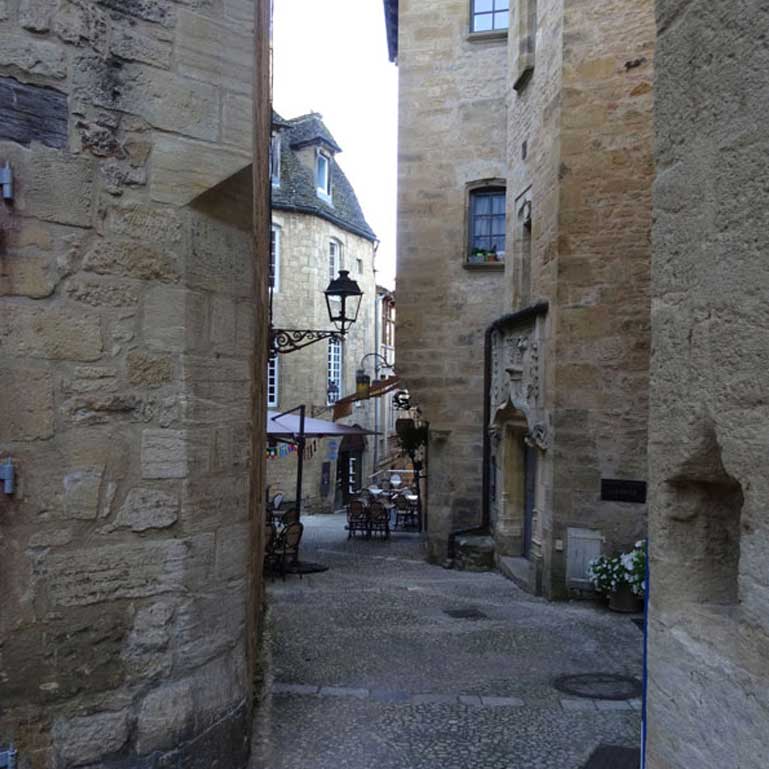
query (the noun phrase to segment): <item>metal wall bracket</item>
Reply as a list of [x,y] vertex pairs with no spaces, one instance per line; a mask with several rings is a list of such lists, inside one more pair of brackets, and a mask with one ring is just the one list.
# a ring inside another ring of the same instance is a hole
[[12,744],[6,748],[0,748],[0,769],[16,769],[17,765],[17,751]]
[[13,171],[9,162],[6,162],[4,166],[0,167],[0,186],[2,193],[2,198],[9,201],[13,200]]
[[336,339],[341,341],[345,338],[341,332],[330,331],[289,329],[272,329],[270,335],[270,355],[290,353],[325,339]]
[[[9,458],[4,462],[0,464],[0,479],[3,483],[3,490],[6,495],[10,495],[14,493],[15,489],[15,469],[11,459]],[[3,765],[4,764],[0,763],[0,769],[2,769]]]

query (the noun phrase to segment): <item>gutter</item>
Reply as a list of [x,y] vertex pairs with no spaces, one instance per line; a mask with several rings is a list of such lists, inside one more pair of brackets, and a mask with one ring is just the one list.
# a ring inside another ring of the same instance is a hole
[[353,234],[357,235],[373,243],[379,243],[377,236],[370,230],[367,231],[354,225],[339,217],[319,207],[305,206],[298,204],[291,204],[272,201],[272,210],[279,210],[296,213],[302,213],[317,216],[326,220]]
[[546,300],[527,307],[513,313],[501,316],[487,327],[484,337],[484,394],[483,427],[482,484],[482,513],[480,526],[467,529],[456,530],[450,534],[448,545],[448,557],[453,560],[455,552],[455,540],[457,536],[468,535],[486,535],[490,533],[490,504],[489,493],[491,469],[490,465],[491,445],[488,427],[491,415],[490,389],[492,372],[491,367],[491,339],[494,332],[545,314],[549,311],[549,304]]

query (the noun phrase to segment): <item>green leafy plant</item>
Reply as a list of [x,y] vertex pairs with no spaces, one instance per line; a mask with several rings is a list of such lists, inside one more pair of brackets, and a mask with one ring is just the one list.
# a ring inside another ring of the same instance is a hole
[[471,250],[469,261],[471,263],[478,263],[493,262],[498,260],[496,248],[488,250],[476,247]]
[[601,556],[591,561],[588,568],[588,577],[596,592],[608,595],[617,591],[622,585],[628,585],[634,594],[643,597],[646,587],[646,543],[644,539],[636,543],[632,551],[613,557]]

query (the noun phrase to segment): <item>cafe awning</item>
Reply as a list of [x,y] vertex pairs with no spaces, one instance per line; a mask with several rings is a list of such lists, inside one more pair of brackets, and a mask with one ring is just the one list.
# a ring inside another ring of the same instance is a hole
[[[316,438],[323,437],[333,437],[373,435],[377,434],[357,426],[351,426],[325,420],[305,417],[304,422],[304,436]],[[268,410],[267,433],[268,437],[279,438],[292,438],[300,435],[300,415],[292,413],[281,414],[279,412]]]
[[367,393],[363,394],[356,393],[339,400],[334,404],[334,410],[333,414],[335,420],[348,416],[352,413],[352,405],[357,401],[380,397],[388,393],[401,387],[400,377],[397,374],[392,376],[372,382],[369,387]]

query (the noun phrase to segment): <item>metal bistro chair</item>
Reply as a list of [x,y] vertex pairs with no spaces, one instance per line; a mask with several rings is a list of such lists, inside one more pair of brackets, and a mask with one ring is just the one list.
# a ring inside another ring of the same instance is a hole
[[283,493],[278,493],[273,497],[270,508],[270,512],[273,523],[280,523],[283,515],[280,511],[280,507],[282,504],[284,497]]
[[363,502],[358,500],[353,500],[348,504],[347,517],[348,539],[352,538],[356,532],[362,532],[368,536],[369,532],[369,517],[368,512]]
[[400,527],[404,528],[417,525],[417,514],[414,506],[402,495],[399,495],[395,498],[396,514],[396,519],[395,524],[396,528]]
[[[299,547],[303,533],[303,525],[299,522],[294,522],[287,525],[279,534],[275,545],[276,559],[276,564],[280,571],[283,581],[285,581],[286,569],[287,565],[298,563],[298,557]],[[301,569],[299,570],[300,580],[302,577]]]
[[390,534],[389,517],[389,512],[381,502],[372,502],[369,508],[369,530],[370,534],[377,533],[381,533],[385,539],[389,539]]
[[264,570],[272,576],[274,573],[276,565],[276,553],[275,549],[278,538],[277,532],[274,526],[268,521],[265,528],[264,564]]

